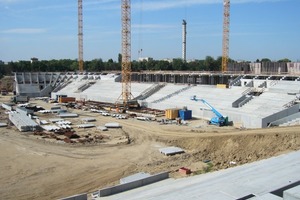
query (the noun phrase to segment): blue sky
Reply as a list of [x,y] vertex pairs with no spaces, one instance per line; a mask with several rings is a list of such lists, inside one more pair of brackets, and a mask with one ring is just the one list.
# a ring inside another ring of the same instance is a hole
[[[203,59],[208,55],[216,58],[222,55],[223,0],[131,0],[132,34],[132,60],[138,59],[138,49],[143,49],[142,57],[153,57],[154,59],[175,58],[181,58],[182,36],[182,18],[187,20],[187,59]],[[77,59],[78,55],[77,0],[0,0],[0,60],[6,61],[29,60],[32,56],[41,59]],[[300,0],[231,0],[230,37],[229,57],[235,60],[245,60],[252,61],[263,58],[269,58],[273,60],[288,58],[294,61],[300,61]],[[84,23],[83,27],[84,41],[84,60],[89,60],[100,58],[106,61],[111,58],[116,61],[121,49],[121,21],[120,0],[83,0],[83,17]]]

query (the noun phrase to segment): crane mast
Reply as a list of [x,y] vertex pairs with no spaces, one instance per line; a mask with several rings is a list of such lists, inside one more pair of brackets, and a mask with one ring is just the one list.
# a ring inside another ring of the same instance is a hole
[[230,0],[224,0],[223,7],[224,5],[223,26],[223,40],[222,57],[222,72],[223,72],[227,71],[228,60],[229,56],[229,37],[230,19]]
[[130,0],[121,0],[122,2],[121,6],[122,18],[122,94],[121,94],[123,102],[124,107],[128,107],[128,103],[130,102],[131,98],[131,46],[131,4]]
[[82,0],[78,0],[78,57],[79,71],[82,72],[83,70],[83,21],[82,4]]

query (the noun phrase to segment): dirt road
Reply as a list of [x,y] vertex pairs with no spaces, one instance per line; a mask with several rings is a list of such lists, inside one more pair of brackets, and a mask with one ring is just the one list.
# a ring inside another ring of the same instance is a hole
[[[129,134],[130,144],[123,143],[107,144],[103,143],[88,145],[59,144],[39,139],[31,134],[18,132],[15,127],[7,128],[0,128],[0,199],[55,199],[85,192],[90,192],[106,186],[118,183],[120,178],[139,172],[145,172],[154,173],[164,171],[171,171],[171,176],[178,177],[177,169],[183,166],[191,168],[194,172],[201,173],[211,170],[217,170],[230,167],[230,161],[234,161],[238,165],[270,157],[300,149],[300,127],[277,128],[250,130],[241,130],[230,127],[208,127],[200,120],[191,120],[187,126],[169,125],[160,125],[156,122],[140,121],[133,119],[116,121],[122,125],[122,132]],[[167,146],[177,146],[183,148],[187,153],[168,157],[159,153],[158,149]],[[113,119],[85,111],[73,111],[83,115],[96,117],[99,123],[111,122]],[[204,160],[211,160],[212,168],[208,170]],[[4,115],[4,110],[1,110],[1,115]],[[84,130],[92,132],[94,129]]]

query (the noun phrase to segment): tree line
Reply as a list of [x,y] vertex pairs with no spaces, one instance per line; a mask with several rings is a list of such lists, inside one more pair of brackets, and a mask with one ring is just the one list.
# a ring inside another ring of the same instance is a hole
[[[185,62],[181,59],[174,59],[170,62],[165,60],[157,60],[151,59],[140,61],[135,60],[131,62],[131,67],[132,71],[156,70],[171,71],[220,71],[221,69],[222,57],[218,57],[217,60],[210,56],[206,56],[206,58],[202,60],[197,60]],[[6,75],[10,75],[14,72],[57,72],[78,71],[78,61],[70,59],[62,59],[58,60],[45,60],[30,62],[32,61],[21,61],[13,62],[13,61],[6,63],[0,62],[0,76]],[[84,70],[88,72],[115,71],[120,71],[122,67],[121,68],[121,63],[122,57],[120,53],[117,62],[110,58],[108,61],[104,61],[101,59],[94,59],[90,61],[84,61]],[[271,59],[264,58],[260,60],[257,59],[256,62],[271,62]],[[276,62],[290,62],[290,59],[283,59]],[[236,61],[229,59],[229,63],[235,63]]]

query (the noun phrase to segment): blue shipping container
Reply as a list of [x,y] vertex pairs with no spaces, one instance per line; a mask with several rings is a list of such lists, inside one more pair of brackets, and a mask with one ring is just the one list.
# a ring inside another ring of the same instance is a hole
[[192,119],[192,110],[179,110],[179,117],[183,120],[187,120]]

